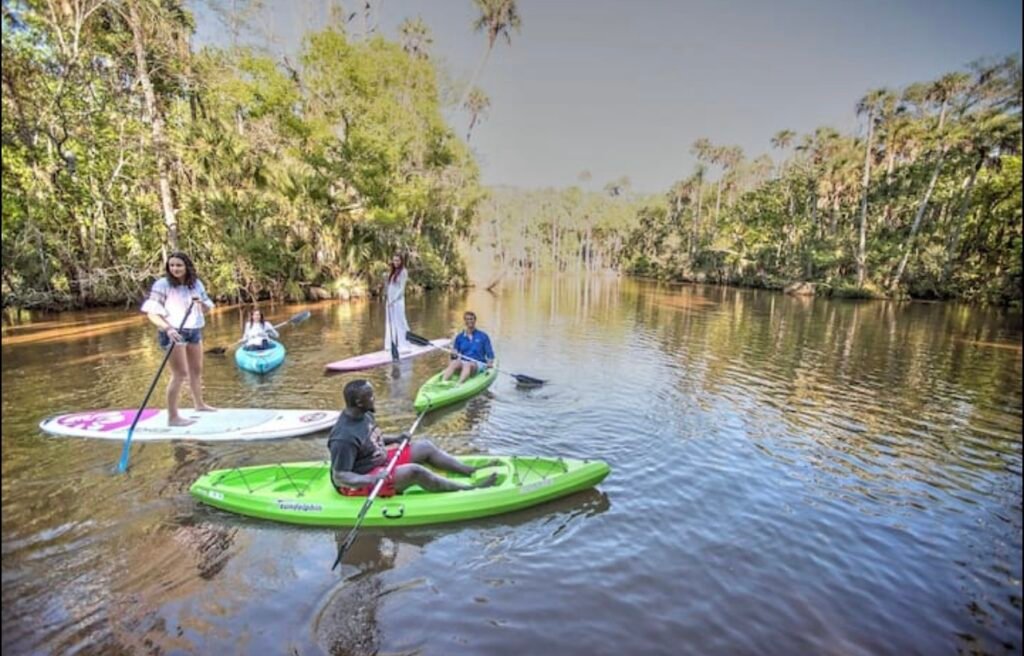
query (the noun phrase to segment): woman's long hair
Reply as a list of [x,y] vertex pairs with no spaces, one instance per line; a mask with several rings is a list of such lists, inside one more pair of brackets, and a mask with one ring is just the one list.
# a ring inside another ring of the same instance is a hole
[[254,324],[254,315],[259,312],[260,318],[260,326],[265,326],[267,322],[262,312],[259,308],[254,308],[250,310],[248,322],[251,326]]
[[[388,279],[389,284],[397,280],[403,270],[405,269],[406,259],[403,254],[397,253],[389,261],[390,273]],[[400,264],[396,267],[394,263],[394,257],[398,257],[400,260]]]
[[[171,285],[175,287],[182,285],[188,288],[193,288],[197,280],[197,277],[194,265],[191,259],[183,252],[178,251],[170,254],[165,263],[165,271],[166,277]],[[180,259],[185,265],[186,270],[183,281],[179,282],[172,274],[169,267],[169,263],[172,258]]]

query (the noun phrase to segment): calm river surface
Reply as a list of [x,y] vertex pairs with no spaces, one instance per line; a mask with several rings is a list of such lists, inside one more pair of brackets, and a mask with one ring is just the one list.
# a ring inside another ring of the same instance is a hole
[[[195,478],[212,468],[326,457],[325,434],[268,443],[136,443],[128,476],[112,475],[120,443],[43,436],[36,424],[54,412],[138,405],[161,358],[150,326],[135,311],[71,313],[4,325],[2,359],[2,649],[14,653],[489,654],[929,654],[1021,652],[1022,546],[1022,338],[1020,313],[942,304],[861,303],[791,298],[774,293],[593,278],[509,282],[497,296],[483,291],[409,298],[412,329],[433,338],[455,327],[464,308],[475,309],[507,369],[551,380],[541,389],[523,390],[504,376],[482,397],[427,417],[420,432],[453,452],[556,455],[607,460],[613,472],[597,489],[513,515],[440,527],[362,532],[340,573],[329,570],[345,530],[298,528],[241,518],[199,505],[186,491]],[[220,407],[338,408],[341,388],[353,375],[325,376],[324,363],[382,347],[383,310],[379,302],[313,304],[311,320],[281,333],[290,353],[282,368],[262,379],[236,370],[232,357],[206,357],[207,400]],[[412,424],[415,389],[445,361],[433,355],[364,373],[376,385],[381,426],[396,433]],[[226,309],[209,318],[206,346],[228,344],[240,334],[240,310]],[[270,319],[284,320],[300,306],[266,308]],[[164,405],[162,385],[153,400]]]

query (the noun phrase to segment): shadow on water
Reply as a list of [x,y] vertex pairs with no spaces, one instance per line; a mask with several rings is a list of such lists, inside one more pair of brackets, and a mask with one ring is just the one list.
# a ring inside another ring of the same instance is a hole
[[[324,596],[313,615],[311,630],[316,643],[330,654],[355,654],[376,653],[381,649],[382,634],[376,620],[377,608],[389,596],[427,585],[428,581],[422,577],[390,583],[382,574],[410,565],[431,542],[463,530],[467,525],[478,531],[499,527],[511,529],[541,520],[550,537],[555,537],[577,518],[594,516],[607,511],[611,505],[607,495],[592,489],[527,509],[494,517],[475,520],[457,525],[381,531],[362,530],[348,552],[342,565],[340,579]],[[339,550],[347,537],[349,529],[334,531],[334,547]]]

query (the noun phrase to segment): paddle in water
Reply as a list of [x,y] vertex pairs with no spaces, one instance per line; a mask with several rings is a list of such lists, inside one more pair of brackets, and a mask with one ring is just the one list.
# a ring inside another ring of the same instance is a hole
[[[139,409],[135,415],[127,433],[120,460],[117,469],[118,473],[124,473],[127,469],[130,452],[130,446],[134,430],[163,371],[171,355],[173,349],[177,347],[176,343],[172,340],[167,349],[165,355],[157,372],[151,383]],[[177,329],[179,335],[184,328],[197,298],[193,298],[190,302],[181,323]]]
[[412,436],[415,432],[426,413],[426,410],[418,415],[413,425],[402,440],[388,464],[383,476],[374,485],[359,513],[355,523],[344,541],[339,548],[336,560],[332,566],[332,572],[340,564],[346,552],[350,548],[365,517],[371,506],[384,484],[385,480],[392,475],[398,460],[404,449],[408,448]]
[[[296,314],[287,320],[273,326],[276,329],[289,325],[295,325],[304,321],[310,317],[311,313],[307,310]],[[242,339],[237,341],[226,347],[222,346],[214,347],[206,351],[207,354],[216,355],[221,355],[231,348],[239,345],[246,340]]]
[[[437,346],[425,338],[410,331],[405,334],[409,341],[417,345],[436,348],[481,365],[486,366],[486,363],[481,362],[458,353],[452,349],[442,346]],[[539,386],[545,384],[545,380],[526,375],[506,372],[496,367],[494,368],[501,373],[512,376],[519,384],[530,386]]]

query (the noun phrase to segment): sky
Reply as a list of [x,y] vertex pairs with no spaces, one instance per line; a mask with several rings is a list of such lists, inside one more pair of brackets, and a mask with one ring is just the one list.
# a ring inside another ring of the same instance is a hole
[[[977,59],[1021,53],[1021,0],[518,0],[522,26],[509,45],[500,39],[477,84],[491,97],[491,109],[473,132],[471,143],[485,184],[530,188],[578,185],[598,189],[611,180],[627,174],[635,191],[659,193],[690,172],[695,162],[689,146],[704,136],[718,144],[740,145],[749,157],[771,152],[769,138],[782,128],[805,134],[824,124],[848,133],[860,129],[853,106],[867,90],[933,79]],[[383,34],[397,39],[397,27],[405,17],[422,17],[433,33],[432,55],[457,79],[468,79],[485,53],[486,37],[471,28],[477,14],[472,0],[373,0]],[[323,25],[330,0],[263,0],[265,9],[254,22],[274,37],[276,50],[297,52],[303,32]],[[226,43],[222,24],[196,0],[197,45]],[[453,109],[447,115],[458,133],[464,135],[469,117]],[[340,1],[349,12],[362,8],[363,0]],[[586,170],[593,174],[590,183],[580,183],[579,174]],[[350,23],[358,32],[361,18]]]

